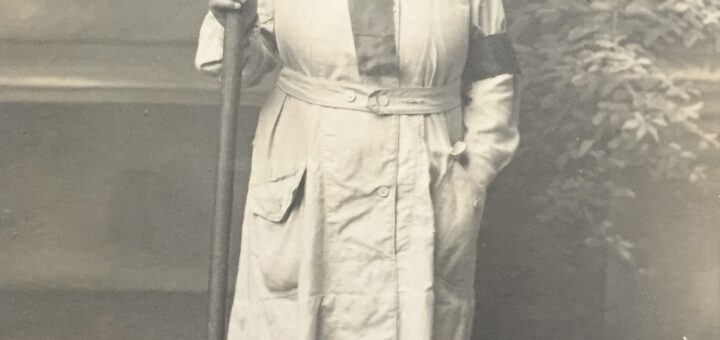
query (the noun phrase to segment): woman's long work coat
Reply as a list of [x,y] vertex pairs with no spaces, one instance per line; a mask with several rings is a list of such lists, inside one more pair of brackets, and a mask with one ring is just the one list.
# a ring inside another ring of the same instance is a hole
[[[240,267],[229,329],[229,339],[256,340],[469,340],[473,318],[476,242],[486,185],[509,160],[519,143],[512,97],[515,57],[505,34],[505,19],[502,0],[259,0],[257,27],[251,34],[244,79],[253,84],[277,64],[283,65],[280,79],[261,110],[253,145],[252,167],[244,221]],[[202,30],[196,65],[205,73],[216,74],[221,64],[222,28],[209,14]]]

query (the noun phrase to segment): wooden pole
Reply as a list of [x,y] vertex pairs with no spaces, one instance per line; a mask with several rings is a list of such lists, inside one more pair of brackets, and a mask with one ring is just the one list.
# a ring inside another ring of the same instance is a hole
[[229,246],[234,196],[233,190],[234,186],[237,123],[240,104],[240,92],[242,80],[243,58],[243,49],[247,44],[247,35],[243,32],[248,32],[256,12],[256,5],[254,1],[247,1],[240,12],[232,12],[227,14],[225,26],[224,48],[222,82],[222,109],[220,119],[220,131],[216,175],[214,214],[211,242],[211,261],[209,281],[208,340],[225,340],[227,331],[228,289],[228,272]]

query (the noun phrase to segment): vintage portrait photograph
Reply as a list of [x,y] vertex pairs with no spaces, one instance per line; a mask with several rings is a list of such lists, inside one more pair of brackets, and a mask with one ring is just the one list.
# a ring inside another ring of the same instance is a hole
[[0,340],[720,340],[720,0],[0,0]]

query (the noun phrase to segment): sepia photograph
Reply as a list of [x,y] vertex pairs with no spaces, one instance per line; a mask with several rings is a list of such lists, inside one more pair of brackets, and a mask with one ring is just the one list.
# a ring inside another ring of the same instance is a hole
[[720,340],[720,0],[0,0],[0,340]]

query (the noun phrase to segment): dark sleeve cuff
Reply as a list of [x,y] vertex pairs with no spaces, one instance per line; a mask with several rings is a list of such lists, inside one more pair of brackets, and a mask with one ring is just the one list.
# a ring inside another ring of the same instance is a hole
[[482,37],[471,40],[469,46],[467,60],[463,74],[463,81],[468,82],[472,82],[493,77],[502,74],[519,74],[519,67],[516,59],[515,52],[509,39],[506,34],[502,33]]

